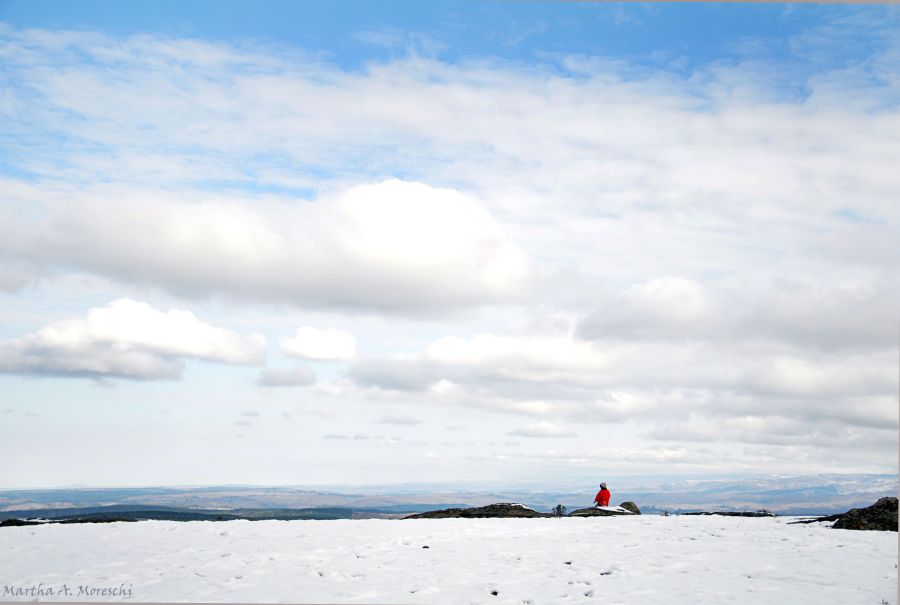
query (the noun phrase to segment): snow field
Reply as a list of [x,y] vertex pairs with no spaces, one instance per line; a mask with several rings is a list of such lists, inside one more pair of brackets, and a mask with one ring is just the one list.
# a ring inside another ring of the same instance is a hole
[[[633,516],[592,518],[177,522],[152,521],[132,523],[29,526],[0,529],[0,585],[19,586],[130,586],[135,601],[346,603],[479,603],[502,604],[580,603],[626,604],[783,603],[897,604],[897,533],[833,530],[826,524],[788,525],[789,518],[761,518]],[[122,600],[72,597],[57,600]]]

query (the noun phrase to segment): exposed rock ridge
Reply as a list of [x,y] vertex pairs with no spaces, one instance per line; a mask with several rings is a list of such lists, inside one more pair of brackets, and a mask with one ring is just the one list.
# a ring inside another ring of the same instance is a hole
[[863,530],[898,531],[898,497],[883,497],[869,507],[853,509],[845,513],[797,521],[793,523],[804,524],[834,521],[833,528],[840,529]]
[[552,513],[540,513],[519,503],[498,503],[480,507],[468,508],[453,508],[426,512],[403,517],[407,519],[448,518],[521,518],[552,517]]
[[859,509],[852,509],[839,517],[832,528],[840,529],[898,531],[898,497],[885,497],[880,499],[874,504],[868,507]]
[[[545,513],[536,511],[521,504],[513,503],[497,503],[481,507],[465,508],[453,508],[420,513],[404,517],[404,519],[454,518],[540,518],[557,516],[552,513]],[[597,516],[640,515],[640,510],[634,502],[623,502],[619,507],[590,508],[575,510],[568,516],[577,517]]]

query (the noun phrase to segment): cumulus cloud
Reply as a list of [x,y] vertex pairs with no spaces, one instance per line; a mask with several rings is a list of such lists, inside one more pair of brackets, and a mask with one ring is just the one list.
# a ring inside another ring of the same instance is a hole
[[[19,188],[21,206],[10,203],[20,230],[0,244],[0,252],[39,263],[76,267],[128,282],[153,284],[187,296],[221,294],[231,297],[305,305],[360,307],[410,311],[514,300],[522,295],[531,274],[528,259],[477,201],[458,191],[397,180],[357,186],[315,203],[273,197],[261,199],[200,195],[184,200],[161,191],[127,195],[114,190],[86,193],[72,190],[49,199],[29,187]],[[44,200],[43,214],[31,203],[40,198]],[[328,335],[307,335],[320,340]]]
[[275,387],[306,386],[314,384],[316,380],[316,376],[314,371],[306,366],[299,365],[291,368],[267,368],[261,371],[257,379],[257,384],[264,387]]
[[111,377],[151,380],[179,378],[183,372],[185,359],[197,359],[235,365],[258,365],[263,362],[265,351],[265,338],[258,334],[242,335],[201,321],[189,311],[176,309],[162,312],[145,303],[128,299],[119,299],[104,307],[92,308],[85,317],[55,322],[30,335],[0,342],[0,371],[10,373],[67,376]]
[[309,327],[300,327],[293,336],[281,340],[281,350],[288,355],[305,359],[331,361],[345,361],[353,359],[356,355],[356,341],[352,335],[343,331],[332,329],[320,329]]

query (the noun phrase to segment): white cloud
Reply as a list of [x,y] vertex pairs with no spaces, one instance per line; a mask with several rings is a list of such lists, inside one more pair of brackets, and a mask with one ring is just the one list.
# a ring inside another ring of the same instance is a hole
[[552,399],[595,399],[599,388],[713,388],[792,396],[844,396],[883,393],[894,383],[890,351],[857,351],[838,356],[813,350],[807,351],[787,347],[742,342],[685,344],[677,343],[585,342],[566,336],[505,336],[483,333],[470,338],[443,337],[426,346],[423,352],[376,359],[362,359],[351,366],[349,377],[358,384],[391,390],[416,392],[428,390],[439,396],[458,394],[460,389],[482,386],[490,387],[496,393],[523,400],[524,393],[544,394]]
[[431,342],[421,353],[358,361],[350,367],[349,378],[364,392],[379,398],[383,395],[417,403],[426,396],[433,405],[445,406],[460,405],[495,411],[581,422],[664,424],[669,419],[700,415],[720,421],[732,417],[787,418],[808,423],[810,427],[833,418],[859,428],[897,427],[898,413],[890,398],[896,387],[896,352],[866,349],[836,353],[769,342],[716,340],[708,343],[603,341],[587,342],[568,336],[501,336],[484,333],[471,338],[447,337]]
[[684,277],[671,276],[653,279],[633,285],[607,300],[587,318],[579,326],[580,333],[596,338],[615,337],[664,340],[673,338],[708,335],[719,328],[720,312],[701,283]]
[[25,286],[31,279],[27,271],[22,270],[15,267],[10,264],[0,262],[0,291],[6,291],[13,292]]
[[768,338],[794,343],[800,346],[834,351],[844,349],[883,349],[896,346],[899,326],[900,290],[895,281],[882,282],[853,280],[817,284],[803,279],[774,279],[761,296],[749,296],[754,302],[743,319],[742,336],[749,337],[763,335]]
[[849,425],[841,419],[830,417],[826,414],[815,424],[804,418],[738,416],[722,419],[696,417],[668,423],[651,431],[650,437],[657,440],[687,443],[706,442],[739,442],[758,445],[809,447],[830,449],[850,449],[859,452],[884,448],[895,441],[896,428],[886,421],[875,427],[862,427]]
[[564,380],[573,376],[601,372],[615,360],[615,354],[594,347],[591,343],[584,342],[565,337],[553,337],[505,336],[488,333],[481,333],[469,339],[453,336],[440,338],[427,346],[422,357],[425,363],[444,367],[469,368],[481,373],[494,372],[504,377],[535,382]]
[[568,463],[574,465],[596,466],[599,462],[608,464],[610,460],[616,460],[616,469],[628,469],[632,471],[638,468],[654,468],[660,464],[679,467],[686,466],[691,467],[704,466],[709,467],[726,460],[733,464],[726,452],[710,450],[706,448],[667,446],[653,446],[640,448],[613,447],[602,451],[592,450],[581,452],[552,450],[537,454],[525,454],[524,457],[537,461],[554,464]]
[[574,437],[577,433],[573,430],[563,427],[551,422],[543,421],[514,429],[509,432],[510,435],[539,438],[555,438]]
[[582,338],[598,341],[623,340],[741,342],[764,340],[802,350],[881,349],[896,342],[897,308],[900,303],[900,289],[889,283],[849,279],[818,284],[805,275],[803,279],[774,276],[760,279],[718,282],[711,286],[683,277],[658,278],[632,285],[617,293],[599,297],[594,310],[578,324],[577,333]]
[[323,436],[324,439],[335,440],[348,440],[352,439],[351,435],[330,433]]
[[0,252],[50,265],[76,267],[132,283],[149,283],[189,296],[220,294],[228,297],[306,305],[325,305],[411,311],[515,300],[523,294],[530,276],[529,261],[478,202],[458,191],[396,180],[353,187],[321,201],[307,202],[271,197],[259,198],[195,195],[186,200],[161,191],[127,192],[108,190],[91,193],[70,190],[47,196],[31,186],[15,187],[16,202],[8,202],[20,229],[0,245]]
[[[884,228],[899,219],[893,195],[898,185],[890,151],[899,132],[892,105],[841,105],[848,90],[821,89],[822,81],[840,81],[847,69],[790,83],[816,92],[803,99],[779,95],[779,66],[754,63],[699,65],[685,78],[619,60],[547,55],[540,66],[479,60],[455,65],[419,57],[369,64],[365,70],[348,72],[301,54],[248,43],[237,45],[143,35],[125,38],[95,34],[8,30],[4,57],[10,74],[5,97],[9,120],[30,133],[63,133],[71,143],[23,146],[16,157],[26,170],[45,176],[41,193],[47,196],[62,176],[88,185],[113,178],[120,189],[108,195],[117,202],[158,189],[209,193],[211,180],[242,186],[326,192],[335,184],[396,174],[481,194],[482,205],[507,228],[510,238],[543,259],[581,268],[589,275],[633,281],[661,275],[700,275],[684,269],[706,269],[720,273],[758,264],[797,265],[796,250],[858,248],[844,240],[884,242],[876,257],[898,259]],[[241,292],[213,269],[210,278],[139,264],[134,276],[182,290]],[[337,292],[304,289],[299,293],[271,276],[254,279],[248,267],[245,296],[344,300]],[[244,255],[265,254],[270,227],[259,233],[251,219],[236,271],[252,263]],[[496,286],[509,278],[509,261],[502,253],[475,275]],[[893,79],[872,77],[853,95],[896,98]],[[127,279],[128,271],[74,255],[71,261]],[[380,246],[402,222],[398,219],[362,239]],[[875,222],[852,225],[835,214],[849,206]],[[212,231],[232,232],[220,219],[198,234],[229,251]],[[185,238],[203,221],[186,211]],[[396,252],[388,244],[374,257],[393,262]],[[478,300],[498,298],[490,287]],[[63,250],[48,260],[62,265]],[[410,211],[407,203],[385,207]]]
[[349,440],[362,441],[372,439],[368,434],[362,433],[357,433],[352,435],[346,434],[339,434],[329,433],[324,436],[325,439],[345,440]]
[[332,329],[320,329],[309,327],[300,327],[293,336],[281,340],[281,350],[288,355],[305,359],[332,361],[347,361],[353,359],[356,355],[356,341],[352,335],[343,331]]
[[402,443],[402,438],[398,436],[370,435],[365,433],[357,433],[352,435],[348,434],[334,433],[325,434],[323,439],[333,440],[356,441],[370,441],[379,445],[396,445]]
[[385,424],[391,424],[405,426],[411,426],[418,425],[422,423],[420,419],[413,416],[402,414],[389,414],[381,417],[379,422]]
[[[373,338],[375,357],[323,354],[352,362],[348,378],[323,378],[310,394],[341,403],[361,398],[412,406],[423,418],[434,409],[522,415],[539,421],[613,423],[618,434],[634,428],[665,447],[622,449],[653,468],[672,464],[735,465],[740,459],[684,447],[694,436],[723,435],[733,442],[785,447],[793,435],[807,460],[833,448],[821,466],[856,458],[838,442],[881,444],[866,455],[883,465],[887,429],[896,429],[896,324],[900,171],[895,170],[898,91],[891,53],[877,53],[861,63],[811,74],[756,60],[698,64],[679,74],[610,58],[542,55],[528,64],[477,58],[455,64],[413,55],[349,71],[296,52],[251,43],[231,44],[146,36],[4,30],[2,52],[6,77],[0,119],[15,129],[7,141],[13,176],[1,182],[0,212],[12,226],[0,240],[0,289],[13,290],[42,279],[50,295],[57,280],[95,273],[127,287],[158,287],[192,299],[212,297],[335,313],[327,320]],[[4,343],[2,362],[16,371],[143,377],[179,376],[189,355],[130,343],[125,352],[94,344],[87,353],[42,346],[36,336]],[[297,369],[264,369],[259,384],[305,384],[312,376]],[[391,324],[363,332],[342,312],[394,312]],[[539,313],[558,319],[541,326],[520,317]],[[299,356],[320,359],[327,347],[316,345]],[[279,334],[316,319],[292,320]],[[333,404],[308,413],[336,414]]]
[[316,376],[314,371],[306,366],[299,365],[291,368],[267,368],[261,371],[257,379],[257,384],[261,386],[268,387],[305,386],[314,384],[316,380]]
[[185,359],[198,359],[236,365],[258,365],[263,362],[265,351],[265,338],[258,334],[243,335],[199,321],[190,311],[174,309],[162,313],[145,303],[121,298],[104,307],[93,308],[82,318],[59,321],[45,327],[32,335],[0,342],[0,372],[69,376],[116,377],[138,379],[174,379],[181,376]]

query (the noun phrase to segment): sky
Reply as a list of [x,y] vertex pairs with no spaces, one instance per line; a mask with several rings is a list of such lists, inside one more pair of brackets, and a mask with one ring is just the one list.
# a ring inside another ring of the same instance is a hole
[[898,473],[899,271],[900,15],[896,6],[650,3],[630,4],[482,2],[207,3],[0,2],[0,488],[175,485],[368,485],[413,482],[547,483],[626,476],[854,473]]

